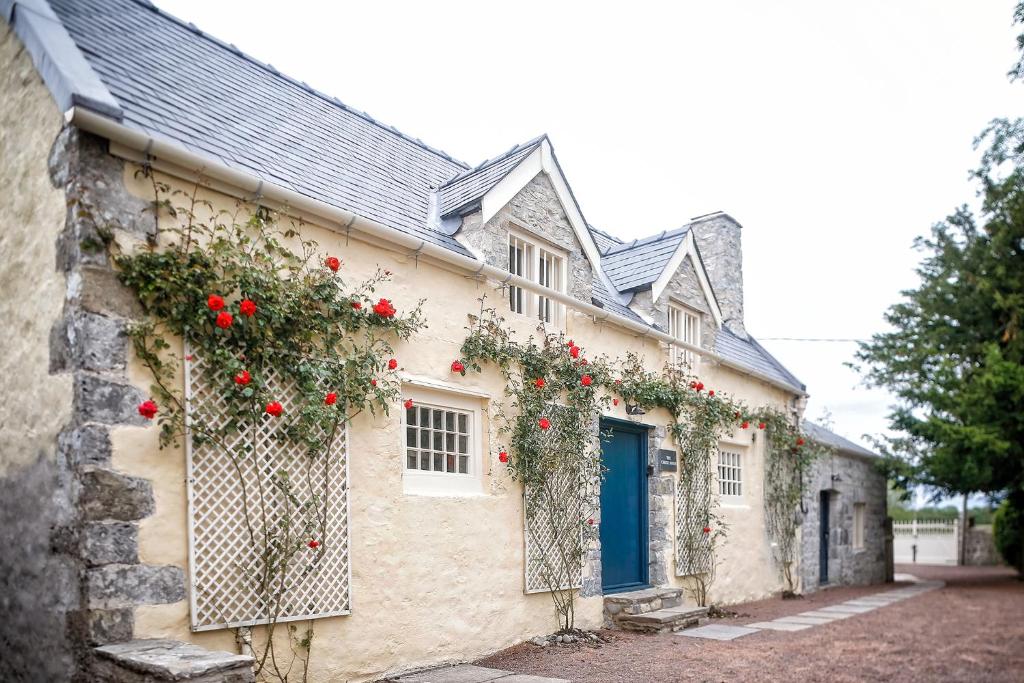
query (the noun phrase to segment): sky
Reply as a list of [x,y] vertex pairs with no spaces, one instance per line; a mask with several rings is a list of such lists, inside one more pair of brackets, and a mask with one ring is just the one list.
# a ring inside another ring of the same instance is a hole
[[992,117],[1020,116],[1024,84],[1010,85],[1005,74],[1016,59],[1011,0],[921,0],[844,2],[736,0],[717,2],[388,2],[359,3],[156,0],[157,6],[359,110],[474,165],[540,133],[547,133],[588,222],[621,238],[632,239],[679,227],[693,217],[721,209],[743,224],[746,328],[809,387],[808,419],[830,413],[833,431],[858,442],[886,431],[889,394],[863,387],[857,374],[845,366],[857,348],[852,342],[782,341],[777,338],[864,339],[885,329],[883,311],[916,282],[913,240],[961,204],[975,202],[976,189],[967,176],[979,158],[971,143]]

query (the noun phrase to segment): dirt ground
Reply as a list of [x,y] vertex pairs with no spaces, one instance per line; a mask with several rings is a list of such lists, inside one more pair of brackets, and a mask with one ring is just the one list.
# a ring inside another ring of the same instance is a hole
[[[694,681],[897,681],[901,682],[972,681],[1021,683],[1024,679],[1024,585],[1009,568],[897,566],[896,571],[947,582],[945,587],[863,614],[797,632],[765,631],[727,642],[677,636],[636,634],[619,631],[601,631],[611,642],[595,646],[572,645],[540,648],[529,643],[515,646],[476,663],[484,666],[583,682]],[[795,614],[864,595],[894,589],[894,584],[859,588],[836,588],[795,600],[772,599],[730,607],[741,616],[711,622],[739,625]]]

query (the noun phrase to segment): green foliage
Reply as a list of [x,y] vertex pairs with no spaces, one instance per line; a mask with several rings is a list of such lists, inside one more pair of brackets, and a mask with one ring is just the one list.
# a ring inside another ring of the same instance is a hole
[[993,518],[993,536],[996,547],[1007,563],[1017,568],[1018,572],[1024,572],[1024,511],[1014,506],[1008,498],[998,508]]
[[[256,565],[246,567],[262,604],[266,605],[266,647],[257,657],[257,677],[285,680],[290,667],[274,654],[274,630],[285,593],[298,587],[289,577],[289,568],[306,560],[307,543],[318,538],[313,562],[297,574],[296,582],[310,574],[325,551],[328,490],[313,490],[308,476],[293,483],[286,470],[260,464],[251,468],[259,478],[258,487],[246,486],[240,463],[272,463],[272,451],[281,440],[300,445],[305,472],[343,466],[330,453],[345,424],[364,410],[387,412],[401,390],[389,363],[392,339],[407,339],[423,325],[418,303],[402,316],[371,295],[390,274],[380,271],[366,281],[347,288],[332,259],[325,260],[315,243],[302,238],[296,225],[278,228],[278,216],[262,207],[240,206],[236,214],[219,213],[197,198],[198,187],[190,196],[169,189],[145,168],[141,172],[153,181],[157,235],[148,247],[129,252],[109,243],[121,281],[135,293],[147,317],[129,330],[136,354],[151,372],[163,447],[191,438],[193,446],[213,445],[234,463],[248,538]],[[201,404],[189,405],[178,375],[183,363],[182,341],[191,361],[202,364],[205,379],[215,387],[222,410],[214,418]],[[313,627],[301,634],[290,626],[290,649],[306,671]],[[272,428],[274,439],[262,440],[260,434]],[[279,416],[273,415],[279,402],[287,403]],[[290,386],[288,397],[277,393]]]

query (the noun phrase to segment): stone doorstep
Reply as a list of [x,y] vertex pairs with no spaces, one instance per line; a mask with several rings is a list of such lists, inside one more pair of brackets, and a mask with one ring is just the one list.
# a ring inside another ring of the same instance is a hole
[[678,607],[662,609],[635,615],[622,615],[618,620],[618,624],[624,628],[638,631],[661,632],[674,631],[698,625],[707,621],[707,608]]
[[613,617],[617,614],[639,614],[655,611],[663,608],[676,607],[683,603],[682,589],[660,588],[652,588],[642,590],[611,594],[604,597],[605,611],[608,616]]
[[238,673],[247,673],[249,677],[238,680],[252,680],[252,667],[254,660],[251,656],[208,650],[190,643],[166,639],[142,639],[102,646],[94,649],[98,657],[109,661],[123,669],[150,677],[154,680],[167,681],[189,680],[215,674]]

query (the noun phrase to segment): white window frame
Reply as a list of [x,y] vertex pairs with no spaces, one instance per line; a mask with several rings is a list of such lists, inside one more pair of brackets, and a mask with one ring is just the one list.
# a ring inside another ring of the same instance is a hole
[[[467,473],[414,469],[409,469],[407,459],[409,454],[407,410],[403,405],[401,409],[401,440],[400,463],[403,475],[403,493],[410,495],[445,496],[461,496],[482,495],[483,449],[483,427],[482,423],[483,399],[476,396],[408,384],[403,385],[403,398],[412,399],[414,409],[425,407],[468,414],[468,454]],[[459,439],[456,433],[455,437],[456,447]],[[430,426],[429,431],[433,433],[434,429]]]
[[746,450],[731,444],[723,443],[718,446],[718,452],[716,472],[716,477],[719,497],[721,501],[734,504],[741,504],[744,499],[745,490],[743,473]]
[[866,507],[865,502],[855,502],[853,505],[853,518],[852,541],[852,546],[854,550],[863,550],[865,546]]
[[[668,333],[672,336],[680,339],[700,348],[701,340],[702,314],[693,308],[669,301],[668,310]],[[670,359],[673,364],[682,363],[695,370],[700,357],[690,350],[671,345],[670,350]]]
[[[508,234],[509,272],[563,293],[567,290],[568,255],[563,251],[520,230],[510,229]],[[510,309],[513,313],[539,320],[546,324],[562,327],[565,317],[565,307],[562,303],[515,286],[509,286]],[[522,254],[521,258],[513,259],[513,249]]]

